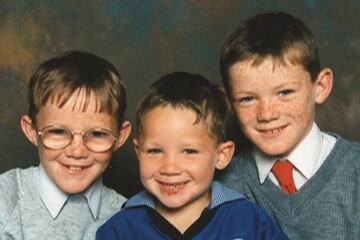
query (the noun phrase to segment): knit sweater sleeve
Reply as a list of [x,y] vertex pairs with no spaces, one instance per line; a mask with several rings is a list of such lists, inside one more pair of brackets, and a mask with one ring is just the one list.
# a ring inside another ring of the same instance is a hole
[[239,154],[234,156],[229,165],[225,170],[220,171],[216,173],[215,179],[220,182],[226,186],[234,189],[242,193],[245,193],[247,189],[246,190],[245,182],[243,179],[245,172],[246,174],[247,168],[243,166],[247,165],[247,162],[252,162],[253,160],[250,154],[251,153],[245,153],[243,154]]
[[354,142],[352,143],[352,147],[351,149],[353,150],[349,153],[353,156],[354,160],[353,162],[354,164],[355,169],[357,172],[359,177],[360,175],[360,159],[358,159],[360,156],[360,143]]
[[0,237],[3,232],[5,227],[8,220],[11,216],[18,203],[19,199],[19,194],[21,190],[18,183],[18,179],[17,177],[19,169],[12,169],[0,175]]

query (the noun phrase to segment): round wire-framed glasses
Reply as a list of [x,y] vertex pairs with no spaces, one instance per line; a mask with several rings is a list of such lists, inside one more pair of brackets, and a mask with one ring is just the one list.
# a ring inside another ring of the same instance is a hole
[[64,148],[70,145],[74,139],[74,135],[78,134],[82,136],[84,145],[91,151],[94,152],[99,153],[107,151],[114,146],[117,141],[117,137],[111,131],[107,129],[99,128],[90,129],[84,133],[80,132],[73,132],[63,126],[51,125],[52,126],[47,126],[38,131],[37,132],[44,146],[49,149],[55,150],[59,150]]

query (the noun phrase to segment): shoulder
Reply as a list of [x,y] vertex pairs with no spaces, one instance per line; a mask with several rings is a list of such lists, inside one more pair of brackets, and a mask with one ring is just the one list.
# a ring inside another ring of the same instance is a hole
[[220,206],[219,207],[218,211],[223,212],[227,212],[230,216],[239,217],[239,212],[240,213],[242,213],[240,216],[246,216],[246,218],[250,217],[252,219],[259,219],[257,220],[264,219],[262,218],[267,219],[268,217],[267,213],[259,206],[252,201],[244,198],[240,199],[238,199],[228,202],[225,203]]
[[355,141],[349,140],[336,133],[328,132],[324,133],[335,138],[336,140],[333,150],[345,150],[343,149],[354,151],[358,153],[360,152],[360,143]]
[[26,169],[15,168],[17,169],[12,169],[0,175],[0,225],[2,221],[6,221],[11,215],[13,211],[16,207],[18,203],[20,198],[24,195],[25,192],[30,190],[32,185],[34,181],[33,179],[35,174],[36,167],[30,167]]
[[343,139],[341,140],[345,142],[344,144],[345,144],[349,145],[350,151],[350,153],[352,153],[358,157],[360,156],[360,143],[358,142],[345,140]]
[[332,156],[336,158],[343,159],[346,163],[351,164],[360,169],[360,143],[352,141],[347,140],[336,134],[332,135],[335,136],[337,140],[329,156],[330,157]]
[[146,207],[135,207],[131,208],[127,208],[119,211],[107,221],[97,230],[96,235],[96,239],[104,239],[108,240],[113,239],[119,239],[115,236],[132,236],[132,235],[136,236],[137,231],[139,231],[139,225],[144,227],[152,225],[148,223],[149,219],[147,214]]
[[116,214],[111,217],[103,226],[106,228],[108,227],[117,225],[118,226],[132,224],[133,222],[136,224],[147,216],[147,212],[146,210],[147,208],[151,208],[153,206],[151,201],[153,200],[147,191],[141,191],[133,196],[124,204],[124,208],[120,211],[118,210]]
[[113,189],[109,188],[104,185],[103,184],[102,197],[102,198],[107,200],[107,202],[112,203],[117,205],[120,204],[122,205],[127,199],[122,195],[118,193]]
[[215,210],[215,214],[210,222],[206,226],[201,233],[202,237],[214,235],[214,234],[232,236],[232,238],[247,239],[264,239],[268,240],[275,239],[287,239],[286,237],[280,229],[266,212],[252,201],[242,198],[227,202],[219,206]]
[[335,137],[337,141],[334,147],[345,147],[350,148],[358,152],[360,152],[360,143],[355,141],[349,140],[343,137],[338,134],[331,133],[329,134]]
[[227,232],[240,233],[251,236],[258,235],[262,239],[287,239],[280,229],[270,216],[266,212],[265,210],[253,202],[249,200],[245,199],[239,199],[224,204],[219,207],[215,215],[214,219],[218,219],[218,223],[216,225],[222,226],[226,226]]
[[101,196],[101,215],[105,215],[106,219],[107,218],[118,212],[126,201],[126,198],[122,195],[118,193],[114,190],[103,185],[103,188]]
[[240,166],[246,162],[250,160],[251,162],[253,159],[252,149],[248,151],[243,151],[236,154],[231,161],[230,166]]
[[349,144],[349,149],[348,154],[351,155],[352,158],[356,159],[356,161],[359,165],[360,161],[360,144],[359,142],[355,142],[347,141],[347,144]]
[[344,142],[344,146],[345,144],[348,146],[348,150],[346,152],[346,159],[348,159],[349,163],[356,169],[359,176],[360,178],[360,143],[356,142],[349,141],[345,140],[341,140]]
[[34,181],[35,171],[36,167],[31,167],[26,169],[19,169],[21,168],[12,169],[0,175],[0,202],[3,203],[9,200],[11,203],[16,202],[17,198],[31,187]]
[[234,156],[227,168],[221,171],[216,172],[215,179],[220,182],[227,186],[237,190],[241,192],[245,192],[245,188],[246,182],[245,177],[249,174],[257,171],[252,154],[249,152],[241,152]]
[[240,192],[233,189],[231,189],[225,186],[221,183],[215,180],[214,180],[211,185],[211,201],[210,208],[213,208],[225,203],[240,199],[245,199],[245,196],[241,193]]
[[235,178],[239,176],[239,173],[246,171],[246,170],[248,163],[254,161],[253,158],[252,154],[249,152],[241,152],[239,153],[233,157],[229,165],[224,170],[220,171],[219,176],[225,176],[228,178]]
[[267,213],[261,207],[245,197],[239,192],[224,186],[218,182],[214,181],[212,186],[212,190],[217,190],[216,192],[212,191],[212,199],[221,199],[223,200],[218,200],[219,204],[217,204],[217,212],[222,212],[220,213],[226,215],[240,219],[242,217],[261,220],[262,219],[267,219],[268,217]]

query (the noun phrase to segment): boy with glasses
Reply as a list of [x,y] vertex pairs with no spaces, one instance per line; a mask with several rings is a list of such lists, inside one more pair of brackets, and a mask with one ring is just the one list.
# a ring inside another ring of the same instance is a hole
[[131,128],[130,122],[124,120],[124,113],[126,106],[126,95],[124,83],[120,75],[113,65],[104,59],[85,52],[71,51],[42,63],[31,78],[28,87],[29,113],[21,118],[21,127],[26,136],[38,149],[40,163],[38,167],[32,167],[25,169],[14,169],[0,175],[0,239],[93,239],[96,228],[100,225],[118,210],[126,199],[103,185],[101,176],[107,167],[113,152],[123,145],[129,135]]

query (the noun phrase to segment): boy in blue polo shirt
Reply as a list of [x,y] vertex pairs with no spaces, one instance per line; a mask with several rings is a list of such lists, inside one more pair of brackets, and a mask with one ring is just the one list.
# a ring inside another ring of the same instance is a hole
[[180,72],[164,75],[150,87],[138,106],[137,119],[138,136],[134,141],[135,148],[140,164],[140,172],[141,180],[146,190],[134,196],[128,200],[123,210],[116,214],[97,231],[97,240],[132,239],[261,239],[288,239],[262,209],[253,203],[245,199],[243,195],[227,188],[212,180],[215,169],[223,169],[229,164],[234,152],[234,143],[225,139],[226,105],[222,94],[215,85],[211,85],[203,76]]

